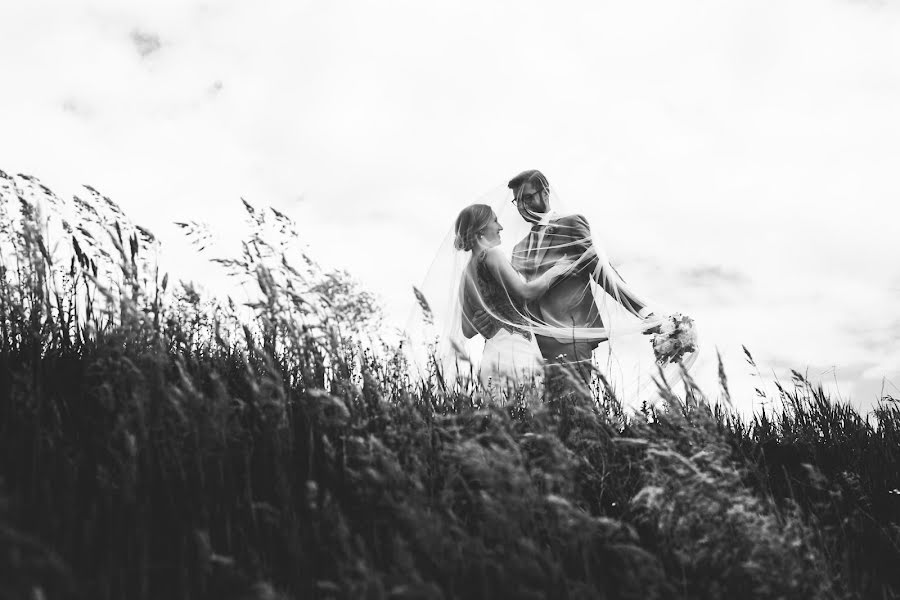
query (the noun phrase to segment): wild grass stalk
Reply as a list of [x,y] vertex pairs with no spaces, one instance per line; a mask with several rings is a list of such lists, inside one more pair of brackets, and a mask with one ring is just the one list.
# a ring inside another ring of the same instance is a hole
[[[377,303],[345,273],[322,267],[295,246],[293,225],[285,215],[245,204],[250,229],[238,256],[217,262],[256,291],[246,306],[206,298],[191,283],[172,283],[157,270],[153,234],[130,222],[116,204],[90,187],[84,199],[61,200],[32,177],[0,175],[0,498],[0,567],[13,574],[0,584],[0,598],[721,598],[885,598],[900,592],[897,576],[900,412],[889,398],[867,420],[797,375],[793,389],[782,389],[783,410],[742,418],[726,403],[712,405],[687,375],[684,395],[660,380],[661,407],[628,414],[602,376],[593,387],[560,385],[543,398],[517,389],[509,406],[498,406],[470,380],[449,381],[437,368],[422,382],[411,376],[402,352],[369,336],[378,320]],[[204,248],[209,234],[196,222],[183,228]],[[722,370],[724,398],[730,393]]]

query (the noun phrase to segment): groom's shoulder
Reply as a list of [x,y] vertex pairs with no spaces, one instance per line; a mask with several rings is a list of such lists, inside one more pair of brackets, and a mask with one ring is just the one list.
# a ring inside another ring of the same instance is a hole
[[588,226],[588,221],[582,214],[572,214],[560,217],[554,220],[553,223],[563,226],[586,227]]
[[503,260],[505,256],[502,249],[498,246],[495,246],[484,251],[484,259],[492,261]]
[[492,267],[495,267],[504,261],[507,260],[503,252],[500,247],[495,247],[488,249],[484,253],[484,263]]

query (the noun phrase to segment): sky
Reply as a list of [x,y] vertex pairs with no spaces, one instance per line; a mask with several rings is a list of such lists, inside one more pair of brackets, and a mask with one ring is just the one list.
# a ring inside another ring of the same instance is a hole
[[[743,359],[742,343],[754,353],[764,381],[788,378],[793,367],[865,411],[883,393],[900,394],[900,239],[897,234],[900,192],[900,3],[855,0],[649,0],[642,2],[329,1],[35,1],[6,6],[0,31],[0,170],[35,175],[62,196],[88,182],[117,201],[136,222],[154,231],[165,243],[165,263],[175,276],[215,285],[216,269],[187,245],[174,221],[199,220],[226,238],[241,235],[241,197],[290,214],[313,255],[326,264],[347,269],[384,300],[389,323],[402,327],[412,306],[411,288],[421,280],[459,210],[526,168],[540,168],[569,207],[585,214],[615,265],[642,295],[695,318],[705,348],[721,351],[736,399],[745,408],[759,408],[752,390],[762,384]],[[701,384],[715,385],[709,361],[697,365]]]

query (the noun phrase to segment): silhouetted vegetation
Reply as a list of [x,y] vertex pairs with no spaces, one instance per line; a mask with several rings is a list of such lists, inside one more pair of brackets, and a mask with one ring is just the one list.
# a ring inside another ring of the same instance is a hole
[[[494,406],[472,385],[446,381],[434,370],[420,383],[399,351],[371,336],[379,321],[377,303],[345,273],[323,269],[302,251],[288,249],[294,228],[287,216],[246,205],[250,228],[238,257],[218,261],[256,291],[247,306],[205,298],[189,284],[171,282],[156,269],[154,235],[132,223],[116,204],[89,187],[85,198],[60,199],[32,177],[0,176],[0,598],[186,598],[890,598],[900,595],[900,409],[889,397],[867,418],[832,400],[798,373],[781,391],[782,410],[743,418],[730,408],[726,377],[713,403],[687,377],[683,393],[661,382],[659,405],[629,415],[609,391],[521,389],[507,407]],[[183,223],[184,230],[202,247],[207,235],[200,223]]]

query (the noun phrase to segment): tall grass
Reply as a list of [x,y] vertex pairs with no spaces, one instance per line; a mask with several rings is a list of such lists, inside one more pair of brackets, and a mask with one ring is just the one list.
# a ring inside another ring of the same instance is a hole
[[[401,352],[368,334],[378,325],[377,305],[346,273],[329,270],[278,241],[296,237],[288,217],[245,204],[250,226],[239,255],[218,262],[256,291],[248,306],[206,299],[189,284],[171,282],[155,267],[155,238],[92,187],[83,199],[61,200],[31,176],[0,176],[0,598],[850,598],[893,597],[899,593],[898,410],[889,398],[867,420],[802,379],[781,392],[785,410],[743,419],[725,404],[709,402],[691,382],[680,396],[661,381],[662,404],[632,416],[602,384],[589,391],[552,385],[542,398],[527,391],[503,408],[472,384],[412,378]],[[199,223],[182,225],[200,247],[208,236]]]

